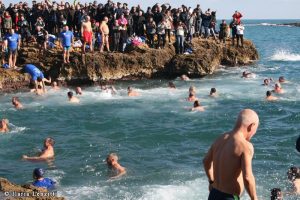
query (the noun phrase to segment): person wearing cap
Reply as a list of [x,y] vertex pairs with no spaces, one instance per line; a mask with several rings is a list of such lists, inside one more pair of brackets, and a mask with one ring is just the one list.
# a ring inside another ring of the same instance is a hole
[[27,155],[23,155],[23,160],[34,161],[43,161],[54,158],[55,154],[54,152],[54,148],[55,140],[53,138],[49,137],[44,140],[44,148],[40,154],[39,156],[33,157],[28,157]]
[[0,125],[0,133],[5,133],[9,131],[8,125],[9,123],[8,119],[2,119]]
[[34,182],[32,184],[33,186],[41,188],[46,188],[44,189],[50,190],[54,189],[55,185],[55,181],[54,181],[49,178],[44,178],[44,174],[45,174],[44,170],[41,168],[35,168],[33,172],[33,176]]

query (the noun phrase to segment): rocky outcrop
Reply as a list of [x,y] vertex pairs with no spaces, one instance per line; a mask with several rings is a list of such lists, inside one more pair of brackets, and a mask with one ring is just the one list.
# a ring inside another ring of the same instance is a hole
[[295,22],[297,23],[287,23],[281,24],[279,25],[291,26],[300,27],[300,22]]
[[7,200],[65,200],[65,198],[61,197],[57,197],[57,196],[56,192],[48,192],[46,189],[40,188],[35,187],[31,185],[24,185],[22,186],[14,184],[3,178],[0,178],[0,199]]
[[[83,57],[79,51],[75,51],[71,53],[71,64],[63,64],[61,50],[50,50],[43,55],[33,45],[22,49],[19,55],[18,66],[28,63],[32,63],[40,67],[48,75],[65,83],[70,85],[81,84],[91,84],[100,81],[137,79],[146,78],[173,78],[183,74],[188,74],[192,77],[201,77],[213,73],[220,65],[231,66],[252,64],[251,63],[259,58],[258,53],[253,43],[249,41],[245,41],[244,48],[231,47],[229,39],[225,45],[215,42],[217,41],[201,39],[194,39],[190,46],[193,50],[193,53],[186,55],[176,55],[175,49],[173,45],[169,45],[163,49],[152,49],[145,47],[140,47],[130,48],[128,52],[124,53],[99,53],[101,52],[88,53]],[[0,87],[2,83],[2,91],[7,91],[28,85],[28,77],[12,70],[0,70]]]

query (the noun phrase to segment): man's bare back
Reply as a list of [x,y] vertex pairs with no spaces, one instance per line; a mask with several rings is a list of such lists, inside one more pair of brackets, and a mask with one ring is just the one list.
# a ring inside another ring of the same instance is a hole
[[223,195],[232,196],[233,199],[242,195],[245,186],[252,200],[256,200],[255,180],[252,171],[252,160],[254,152],[254,149],[252,145],[249,141],[256,132],[259,121],[258,117],[254,111],[250,110],[243,110],[240,114],[235,127],[232,131],[224,134],[217,139],[211,147],[203,161],[207,175],[211,184],[210,187],[214,189],[211,190],[210,199],[217,199]]

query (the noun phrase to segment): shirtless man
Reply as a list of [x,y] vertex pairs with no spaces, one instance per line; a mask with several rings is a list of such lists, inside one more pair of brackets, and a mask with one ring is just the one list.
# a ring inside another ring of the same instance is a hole
[[203,106],[202,107],[197,99],[194,103],[194,107],[190,110],[193,111],[197,111],[204,112],[205,110]]
[[271,91],[267,91],[266,94],[266,100],[269,101],[274,101],[278,100],[278,98],[274,96],[273,96]]
[[13,97],[12,99],[12,103],[15,108],[18,109],[23,109],[23,106],[19,100],[19,98],[17,97]]
[[203,161],[204,168],[209,181],[210,194],[208,200],[235,200],[239,198],[243,192],[245,187],[251,199],[252,200],[257,200],[255,178],[252,171],[252,159],[254,154],[254,150],[253,146],[250,142],[251,138],[255,135],[259,124],[259,119],[257,114],[253,110],[245,109],[240,112],[233,130],[224,134],[218,138],[210,148]]
[[83,38],[83,40],[82,53],[84,54],[86,53],[86,49],[85,48],[87,43],[90,47],[91,52],[93,52],[93,46],[92,42],[93,36],[92,26],[91,23],[90,18],[91,17],[87,16],[86,15],[84,23],[83,21],[81,27],[81,34]]
[[132,89],[131,87],[128,87],[127,92],[128,90],[128,96],[131,97],[140,96],[140,94]]
[[80,101],[77,97],[73,96],[73,91],[72,93],[71,91],[67,93],[69,101],[69,102],[74,103],[79,103]]
[[114,179],[119,178],[124,175],[126,174],[126,168],[122,167],[118,162],[118,158],[117,154],[113,153],[112,153],[108,155],[106,159],[107,165],[114,171],[116,175],[110,178],[110,179]]
[[55,90],[60,90],[60,88],[55,80],[52,84],[52,89]]
[[253,76],[254,75],[250,72],[248,72],[244,71],[241,78],[252,78]]
[[298,194],[299,196],[300,192],[300,169],[297,167],[292,167],[288,170],[287,175],[288,175],[288,179],[292,184],[292,188],[293,186],[291,193],[294,194]]
[[273,93],[274,92],[280,94],[284,93],[284,90],[282,88],[280,83],[276,83],[274,87]]
[[38,87],[35,91],[36,95],[40,95],[39,96],[44,94],[44,91],[41,85],[38,85]]
[[9,131],[8,125],[9,123],[8,119],[2,119],[0,125],[0,133],[5,133]]
[[107,24],[108,23],[108,19],[106,16],[103,21],[102,21],[99,29],[102,36],[102,43],[100,48],[100,52],[103,52],[104,50],[104,46],[106,46],[108,52],[110,52],[109,43],[109,28]]
[[189,81],[190,80],[188,76],[184,74],[179,78],[183,81]]
[[28,157],[27,155],[23,155],[23,157],[21,157],[25,160],[32,161],[44,161],[48,159],[54,158],[55,155],[54,150],[54,146],[55,142],[54,139],[49,137],[44,140],[44,148],[40,154],[39,156],[33,157]]

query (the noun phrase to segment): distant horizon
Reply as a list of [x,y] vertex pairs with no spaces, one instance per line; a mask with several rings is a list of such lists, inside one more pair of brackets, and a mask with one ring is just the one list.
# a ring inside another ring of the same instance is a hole
[[[172,7],[178,7],[183,4],[189,7],[195,8],[197,4],[200,4],[203,11],[207,10],[209,8],[217,11],[217,19],[230,19],[236,9],[244,15],[245,20],[300,20],[300,14],[299,10],[300,6],[300,0],[263,0],[265,1],[257,0],[248,0],[238,1],[233,3],[232,0],[203,0],[197,1],[193,0],[188,2],[184,0],[177,0],[176,2],[172,2],[167,0],[163,1],[153,0],[146,0],[142,1],[136,0],[113,0],[113,2],[119,2],[123,3],[127,2],[130,7],[134,5],[140,5],[145,11],[148,6],[152,6],[156,3],[164,4],[165,3],[170,3]],[[15,4],[17,1],[7,0],[2,0],[6,7],[11,3]],[[76,0],[83,4],[88,2],[92,2],[95,0]],[[105,4],[108,0],[96,0],[98,4],[100,3]],[[74,3],[74,0],[65,0],[64,2]],[[27,2],[31,5],[31,0]],[[37,2],[42,2],[42,0],[37,0]],[[56,2],[61,2],[60,0],[56,0]]]

